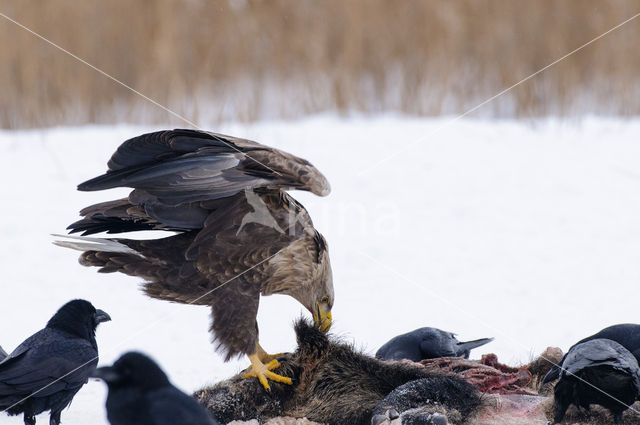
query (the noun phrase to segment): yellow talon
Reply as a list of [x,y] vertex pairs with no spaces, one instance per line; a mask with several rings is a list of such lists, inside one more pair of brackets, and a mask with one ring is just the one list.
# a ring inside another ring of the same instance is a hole
[[266,364],[262,363],[257,353],[248,356],[251,362],[251,370],[243,375],[243,378],[257,378],[266,390],[271,390],[267,380],[268,379],[276,382],[280,382],[285,384],[292,385],[292,380],[290,378],[279,375],[270,371],[279,367],[280,363],[275,359]]

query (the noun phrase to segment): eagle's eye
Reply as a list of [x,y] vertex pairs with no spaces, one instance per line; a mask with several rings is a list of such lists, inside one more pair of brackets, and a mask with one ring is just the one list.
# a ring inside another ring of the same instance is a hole
[[321,300],[321,303],[328,304],[329,300],[329,297],[328,296],[324,296]]

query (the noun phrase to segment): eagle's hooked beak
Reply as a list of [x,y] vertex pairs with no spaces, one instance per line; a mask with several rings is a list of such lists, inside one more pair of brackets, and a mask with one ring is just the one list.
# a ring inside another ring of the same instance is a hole
[[314,310],[313,315],[314,323],[315,327],[319,328],[321,331],[326,333],[330,328],[332,324],[331,308],[327,297],[323,297],[322,301],[316,301]]

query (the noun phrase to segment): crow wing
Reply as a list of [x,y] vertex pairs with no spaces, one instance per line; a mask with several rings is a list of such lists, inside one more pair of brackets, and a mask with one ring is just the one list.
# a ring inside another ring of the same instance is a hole
[[614,369],[620,370],[636,377],[636,386],[640,385],[638,381],[639,373],[638,363],[634,356],[625,348],[617,342],[606,339],[594,339],[574,346],[567,354],[566,358],[562,365],[564,369],[560,375],[561,377],[567,374],[575,374],[586,368],[601,366],[608,366]]
[[35,392],[34,397],[45,397],[62,390],[78,389],[87,382],[89,375],[98,363],[98,354],[89,341],[75,337],[54,329],[43,329],[29,338],[13,351],[5,360],[0,363],[0,398],[4,399],[15,397],[19,398],[15,402]]
[[[603,329],[595,334],[582,339],[572,346],[567,353],[579,344],[596,339],[608,339],[617,342],[630,351],[633,356],[640,362],[640,325],[636,324],[625,323],[613,325]],[[551,370],[547,373],[543,379],[543,384],[559,378],[561,371],[561,367],[567,356],[566,353],[559,364],[553,366]]]
[[155,425],[172,425],[176,424],[187,425],[221,425],[217,421],[213,419],[205,409],[193,398],[185,394],[173,386],[169,386],[152,392],[146,395],[149,408],[149,414],[152,420]]
[[453,333],[441,330],[437,328],[425,327],[414,331],[415,335],[419,338],[419,344],[423,359],[424,358],[453,357],[457,356],[455,344],[458,342]]

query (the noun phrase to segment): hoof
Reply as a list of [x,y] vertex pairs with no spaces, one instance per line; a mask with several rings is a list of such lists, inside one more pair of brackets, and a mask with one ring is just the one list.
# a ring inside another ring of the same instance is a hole
[[397,410],[392,408],[388,410],[383,414],[374,415],[371,420],[371,425],[387,425],[391,424],[391,421],[400,417],[400,415]]
[[429,416],[430,421],[430,424],[435,425],[449,425],[448,419],[445,415],[438,413],[434,413]]

